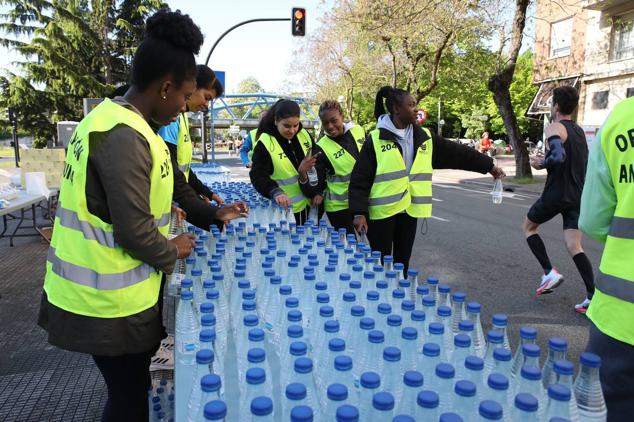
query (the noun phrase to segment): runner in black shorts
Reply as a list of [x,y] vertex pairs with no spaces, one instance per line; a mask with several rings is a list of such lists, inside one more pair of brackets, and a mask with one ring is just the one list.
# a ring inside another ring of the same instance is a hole
[[545,136],[548,141],[548,151],[545,158],[540,156],[531,158],[531,165],[537,169],[547,168],[548,174],[544,189],[541,196],[530,209],[523,225],[523,229],[528,245],[542,267],[544,272],[541,278],[541,283],[536,291],[538,295],[550,292],[562,283],[564,278],[551,264],[544,244],[538,233],[539,226],[561,213],[563,220],[563,229],[566,246],[585,284],[587,293],[586,299],[574,307],[577,312],[585,313],[594,292],[594,283],[592,266],[584,252],[581,245],[582,235],[578,229],[581,195],[583,188],[588,155],[588,148],[583,130],[570,118],[578,103],[578,94],[575,88],[568,86],[561,86],[553,91],[551,114],[552,123],[545,129]]

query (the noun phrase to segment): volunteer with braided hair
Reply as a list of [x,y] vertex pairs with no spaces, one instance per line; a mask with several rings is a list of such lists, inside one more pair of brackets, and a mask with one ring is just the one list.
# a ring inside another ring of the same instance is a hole
[[315,145],[310,135],[302,126],[300,120],[300,107],[296,102],[286,99],[278,100],[265,114],[260,121],[256,137],[257,141],[252,158],[252,165],[249,175],[254,188],[263,196],[273,200],[280,206],[286,209],[291,209],[297,224],[304,224],[309,214],[311,201],[317,192],[317,186],[311,186],[308,181],[308,171],[316,164],[316,157],[311,154]]
[[403,263],[407,271],[416,233],[417,219],[432,217],[432,170],[450,168],[491,174],[495,178],[505,176],[503,170],[495,166],[492,159],[466,146],[443,139],[427,129],[417,126],[417,106],[415,98],[405,90],[385,86],[378,91],[375,101],[375,116],[378,120],[376,129],[369,134],[352,172],[348,194],[350,211],[354,216],[353,224],[358,232],[366,232],[372,248],[381,252],[382,256],[392,255],[395,262]]
[[319,114],[324,134],[317,143],[317,151],[323,153],[318,156],[316,166],[319,177],[319,185],[318,192],[313,201],[314,205],[319,205],[323,202],[325,211],[332,226],[337,229],[345,228],[348,233],[355,233],[348,204],[348,186],[352,170],[359,156],[361,148],[365,140],[365,132],[363,128],[352,123],[344,123],[344,115],[342,107],[336,100],[326,100],[320,105]]

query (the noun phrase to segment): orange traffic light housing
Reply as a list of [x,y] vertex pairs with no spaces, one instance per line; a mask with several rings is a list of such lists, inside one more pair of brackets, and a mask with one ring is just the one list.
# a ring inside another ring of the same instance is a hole
[[292,8],[292,16],[291,20],[292,22],[292,36],[305,36],[306,26],[306,12],[305,8]]

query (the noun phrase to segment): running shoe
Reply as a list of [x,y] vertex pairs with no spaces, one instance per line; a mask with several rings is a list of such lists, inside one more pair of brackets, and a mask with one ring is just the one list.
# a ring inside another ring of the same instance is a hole
[[558,272],[554,267],[548,274],[542,276],[541,283],[536,292],[537,295],[552,293],[552,290],[559,286],[564,280],[563,275]]
[[585,298],[582,303],[576,304],[575,307],[575,311],[579,313],[585,314],[590,306],[591,300],[587,298]]

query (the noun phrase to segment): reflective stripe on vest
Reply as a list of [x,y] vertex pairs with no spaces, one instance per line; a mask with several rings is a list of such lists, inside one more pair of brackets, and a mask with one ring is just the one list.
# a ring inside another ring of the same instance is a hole
[[634,254],[634,184],[627,176],[634,165],[634,150],[631,146],[632,132],[632,122],[634,118],[634,98],[629,98],[615,106],[600,132],[601,146],[609,168],[611,180],[616,196],[616,205],[604,249],[595,283],[595,293],[587,314],[597,328],[607,335],[617,340],[634,346],[634,266],[633,262]]
[[[299,174],[284,152],[276,138],[263,132],[257,142],[263,142],[270,155],[273,166],[273,172],[271,177],[288,197],[292,204],[292,209],[294,213],[300,212],[306,208],[309,203],[308,199],[304,196],[299,185]],[[307,131],[303,129],[297,133],[297,138],[305,155],[308,154],[311,144],[311,140]]]
[[[342,146],[328,136],[324,136],[319,140],[318,144],[324,152],[326,157],[331,164],[334,170],[334,174],[327,179],[327,184],[324,199],[324,207],[325,211],[332,212],[340,211],[348,208],[348,189],[351,172],[357,160]],[[361,126],[353,126],[349,131],[355,142],[356,147],[360,150],[366,135]]]
[[378,129],[371,132],[372,141],[377,161],[377,167],[369,198],[369,214],[371,219],[383,219],[405,211],[412,217],[421,218],[430,217],[432,209],[432,162],[433,146],[431,135],[427,129],[422,129],[427,133],[428,137],[415,152],[413,163],[409,173],[406,169],[405,163],[399,148],[394,141],[380,139],[380,133]]
[[92,132],[107,132],[117,125],[122,124],[130,127],[142,135],[148,143],[152,160],[150,175],[149,210],[161,235],[167,236],[169,228],[173,182],[171,162],[167,146],[140,115],[109,100],[105,100],[83,119],[77,127],[69,144],[64,173],[61,184],[59,205],[47,260],[44,286],[49,302],[58,307],[72,313],[99,318],[123,317],[136,314],[156,305],[160,287],[161,273],[145,263],[131,256],[115,242],[112,226],[89,212],[85,195],[86,171],[90,145],[88,140]]
[[180,121],[178,138],[177,143],[177,161],[179,169],[184,175],[186,180],[188,181],[193,155],[193,146],[190,137],[188,118],[185,113],[181,113],[179,117]]

